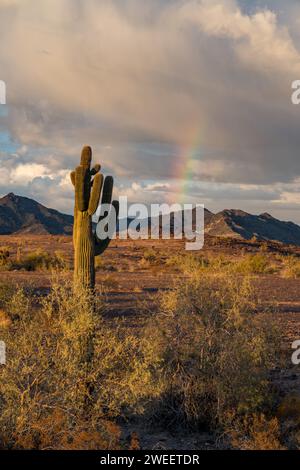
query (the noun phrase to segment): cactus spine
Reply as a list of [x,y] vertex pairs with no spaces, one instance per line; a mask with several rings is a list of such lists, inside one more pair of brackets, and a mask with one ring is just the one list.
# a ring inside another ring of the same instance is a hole
[[[85,146],[82,151],[80,164],[75,170],[71,172],[71,180],[75,190],[74,225],[73,229],[74,259],[74,284],[86,288],[93,289],[95,285],[95,257],[103,252],[108,246],[110,239],[99,240],[92,230],[92,216],[96,213],[99,203],[102,190],[102,198],[101,203],[110,204],[112,195],[113,185],[113,177],[106,177],[103,185],[103,176],[100,172],[101,165],[97,164],[91,169],[92,151],[91,147]],[[116,208],[116,202],[112,203]]]

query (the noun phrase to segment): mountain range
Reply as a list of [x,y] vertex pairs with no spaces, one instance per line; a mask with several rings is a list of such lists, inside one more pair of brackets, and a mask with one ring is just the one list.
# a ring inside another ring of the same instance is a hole
[[54,235],[63,234],[67,235],[72,233],[73,221],[73,216],[63,214],[53,209],[48,208],[31,199],[13,194],[14,193],[10,193],[0,199],[0,234],[4,235],[21,233],[26,234],[52,234]]
[[205,233],[215,237],[237,238],[247,240],[255,239],[263,241],[275,241],[288,244],[300,245],[300,226],[292,222],[281,221],[273,217],[269,214],[265,213],[258,215],[253,215],[241,210],[230,209],[232,210],[224,210],[216,214],[206,211],[205,216]]
[[[250,214],[241,210],[227,209],[215,214],[205,208],[205,233],[211,236],[238,239],[250,240],[254,238],[257,240],[274,241],[289,244],[300,245],[300,226],[292,222],[281,221],[266,213],[255,215]],[[63,214],[56,210],[48,208],[33,200],[25,197],[10,193],[0,199],[0,234],[4,235],[13,234],[38,234],[69,235],[72,233],[73,221],[73,217],[70,215]]]

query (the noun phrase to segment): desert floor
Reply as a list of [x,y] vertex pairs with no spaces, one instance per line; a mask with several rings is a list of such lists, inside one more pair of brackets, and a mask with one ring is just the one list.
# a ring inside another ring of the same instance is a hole
[[[166,264],[167,258],[185,253],[183,241],[171,240],[146,241],[114,240],[101,258],[97,272],[97,291],[104,299],[104,315],[108,320],[112,317],[124,317],[131,328],[139,328],[147,317],[155,310],[155,301],[160,292],[169,289],[181,280],[183,275],[175,266]],[[279,388],[282,395],[300,390],[300,366],[293,366],[291,360],[292,351],[291,343],[300,338],[300,279],[286,278],[276,271],[271,274],[252,275],[252,280],[258,299],[258,309],[266,309],[278,324],[282,332],[280,367],[271,372],[274,384]],[[62,236],[0,236],[0,247],[9,246],[11,254],[14,258],[19,248],[23,255],[40,249],[50,253],[61,252],[72,263],[73,252],[72,237]],[[215,447],[209,435],[174,436],[169,432],[143,432],[142,444],[144,448],[161,448],[194,449]],[[250,242],[229,240],[206,239],[204,248],[192,256],[224,256],[233,259],[238,259],[249,253],[255,253],[262,250],[262,244],[255,241]],[[51,275],[48,271],[37,271],[29,272],[20,270],[10,271],[1,270],[0,275],[0,282],[33,287],[37,293],[42,294],[49,290]],[[277,255],[294,255],[300,257],[300,249],[270,243],[263,246],[265,255],[275,259]],[[71,270],[65,274],[71,278],[72,274]],[[145,256],[150,249],[152,256]]]

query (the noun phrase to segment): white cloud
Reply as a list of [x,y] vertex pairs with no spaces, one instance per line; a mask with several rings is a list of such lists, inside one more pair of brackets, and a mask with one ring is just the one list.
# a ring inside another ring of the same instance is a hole
[[34,179],[34,178],[49,175],[49,171],[45,166],[41,164],[31,163],[25,164],[20,164],[11,172],[10,176],[10,180],[12,183],[16,183],[20,185],[26,185]]
[[286,26],[279,26],[277,19],[276,12],[266,9],[259,11],[251,15],[243,14],[236,1],[204,0],[202,2],[192,1],[184,4],[182,8],[185,17],[192,23],[196,23],[204,32],[210,36],[233,39],[234,43],[233,47],[245,64],[249,65],[264,72],[272,73],[276,72],[281,74],[291,70],[299,72],[300,58],[299,53],[294,44]]

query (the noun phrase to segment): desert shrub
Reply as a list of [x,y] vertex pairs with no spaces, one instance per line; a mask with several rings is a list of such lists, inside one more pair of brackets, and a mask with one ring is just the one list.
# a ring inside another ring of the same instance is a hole
[[245,274],[264,274],[272,272],[272,268],[268,259],[266,256],[260,253],[253,255],[248,255],[236,263],[232,264],[232,270],[238,273]]
[[264,241],[265,242],[261,242],[260,251],[262,253],[267,253],[269,250],[268,242]]
[[[151,264],[151,262],[143,257],[143,258],[140,259],[138,265],[139,263],[140,268],[145,269],[146,269],[150,268]],[[134,267],[133,265],[133,270],[135,270]]]
[[153,248],[148,248],[143,251],[143,253],[142,257],[139,261],[139,265],[143,268],[149,268],[150,266],[157,265],[161,263],[161,257],[159,253]]
[[104,269],[105,263],[105,262],[101,256],[96,256],[95,259],[95,269],[96,271]]
[[52,255],[47,252],[40,250],[35,251],[27,254],[14,264],[13,269],[25,269],[26,271],[47,270],[57,269],[59,270],[68,269],[68,263],[64,256],[63,252],[57,251]]
[[273,359],[273,332],[266,318],[253,314],[252,289],[249,281],[220,273],[216,274],[202,273],[190,276],[172,291],[162,294],[159,313],[151,319],[145,328],[144,335],[150,339],[153,348],[161,363],[160,373],[163,381],[163,391],[157,401],[153,417],[170,425],[179,424],[216,426],[225,425],[228,413],[234,412],[236,417],[255,412],[265,405],[268,399],[268,371]]
[[66,281],[53,282],[50,293],[46,297],[35,298],[21,288],[2,300],[3,314],[0,318],[0,339],[6,341],[7,365],[0,368],[0,441],[5,448],[62,449],[113,449],[122,446],[119,427],[115,423],[116,419],[142,415],[155,422],[174,427],[175,424],[196,426],[203,425],[225,429],[233,423],[241,422],[244,416],[258,413],[268,402],[268,371],[273,359],[273,331],[265,318],[253,314],[252,290],[249,282],[220,272],[214,273],[201,271],[191,273],[174,289],[161,295],[158,311],[137,334],[122,320],[106,320],[101,316],[102,306],[98,299],[81,290],[73,291]]
[[9,258],[10,254],[10,247],[8,246],[1,246],[0,249],[0,264],[6,263]]
[[244,254],[242,258],[236,261],[222,255],[216,256],[200,256],[196,254],[182,254],[174,255],[166,259],[165,263],[169,266],[175,267],[180,271],[186,274],[203,270],[208,270],[214,272],[219,271],[235,273],[246,275],[253,274],[261,274],[272,273],[274,269],[266,255],[258,252],[256,255]]
[[113,265],[114,264],[109,263],[107,259],[102,259],[104,258],[100,256],[96,256],[95,259],[95,270],[98,271],[116,271],[119,269]]
[[300,260],[297,258],[293,256],[289,256],[282,258],[283,266],[282,272],[282,276],[286,278],[292,278],[296,279],[300,277]]
[[132,432],[134,433],[131,433],[130,440],[129,450],[139,450],[141,449],[140,444],[140,440],[138,434],[136,432]]
[[191,272],[196,271],[200,269],[206,268],[210,266],[209,260],[203,257],[198,256],[190,254],[186,254],[182,255],[173,255],[167,258],[165,262],[165,265],[175,267],[179,270],[183,272]]
[[7,314],[3,309],[0,309],[0,329],[8,328],[11,324],[11,320],[9,316]]
[[283,399],[278,408],[278,415],[280,419],[291,419],[298,425],[300,425],[300,396],[298,395],[288,395]]
[[7,305],[9,317],[14,319],[9,327],[0,325],[0,337],[6,342],[7,356],[6,366],[0,369],[0,441],[5,448],[65,449],[72,448],[116,448],[120,445],[118,428],[114,423],[114,418],[129,413],[142,413],[149,400],[159,394],[159,384],[152,381],[151,368],[155,368],[153,349],[147,338],[140,340],[124,327],[120,321],[106,323],[101,316],[101,306],[84,291],[73,292],[70,287],[60,281],[60,284],[53,284],[50,294],[45,298],[37,299],[28,298],[26,292],[19,290]]
[[0,282],[0,308],[5,306],[8,301],[12,298],[16,290],[16,286],[14,286],[5,282]]
[[241,450],[284,450],[284,447],[281,442],[281,433],[279,421],[276,417],[267,418],[264,414],[256,414],[247,416],[233,426],[229,434],[230,434],[231,442],[234,448]]
[[152,249],[148,249],[144,250],[143,254],[143,258],[148,261],[152,262],[156,260],[157,256],[157,254],[155,250],[151,248]]
[[197,254],[189,254],[185,253],[185,254],[174,255],[169,257],[165,260],[166,265],[174,267],[179,271],[185,274],[195,273],[199,272],[203,270],[207,270],[212,272],[221,271],[227,271],[232,268],[233,262],[229,259],[231,258],[221,255],[216,256],[208,255],[205,256]]
[[60,270],[65,270],[70,269],[70,262],[66,257],[65,253],[63,251],[57,250],[52,258],[52,263],[51,263],[54,268]]
[[39,418],[38,420],[31,423],[31,428],[25,433],[17,434],[16,446],[20,448],[29,449],[39,448],[45,450],[59,449],[64,450],[71,450],[120,449],[120,443],[121,431],[120,427],[111,421],[101,420],[100,419],[96,430],[93,426],[90,426],[88,420],[81,420],[77,418],[75,423],[70,426],[70,417],[66,411],[59,408],[55,408]]
[[278,407],[277,416],[280,421],[281,425],[283,438],[286,445],[289,449],[300,449],[300,398],[299,394],[293,394],[285,396]]
[[2,246],[1,248],[0,246],[0,269],[2,270],[6,269],[10,269],[11,264],[10,255],[10,247],[6,246]]

